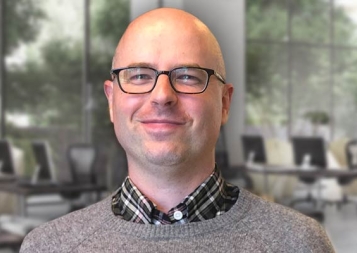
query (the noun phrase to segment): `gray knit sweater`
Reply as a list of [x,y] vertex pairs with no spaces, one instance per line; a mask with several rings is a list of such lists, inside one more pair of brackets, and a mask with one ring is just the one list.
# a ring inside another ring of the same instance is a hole
[[114,215],[111,210],[110,197],[84,209],[74,212],[42,225],[28,234],[23,243],[20,252],[27,253],[44,252],[48,253],[57,252],[126,252],[130,253],[147,252],[227,252],[251,253],[266,252],[305,252],[324,253],[335,252],[325,232],[317,222],[290,209],[264,200],[242,189],[237,202],[228,212],[209,220],[181,225],[144,225],[126,221]]

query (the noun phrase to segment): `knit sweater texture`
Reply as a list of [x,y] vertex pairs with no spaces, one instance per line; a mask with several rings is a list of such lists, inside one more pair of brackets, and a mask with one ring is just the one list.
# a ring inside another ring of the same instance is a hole
[[316,221],[289,208],[262,199],[242,189],[235,205],[227,212],[212,219],[180,225],[145,225],[126,221],[114,215],[111,209],[111,196],[84,209],[76,211],[46,223],[31,231],[26,237],[20,250],[21,253],[34,253],[38,252],[55,253],[62,253],[122,252],[131,253],[146,252],[150,253],[165,252],[227,252],[251,253],[266,252],[301,252],[326,253],[335,252],[324,230]]

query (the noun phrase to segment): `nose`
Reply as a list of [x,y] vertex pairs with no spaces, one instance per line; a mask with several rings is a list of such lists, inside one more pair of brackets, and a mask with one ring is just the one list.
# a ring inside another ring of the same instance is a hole
[[150,98],[151,102],[153,105],[166,106],[172,106],[176,104],[177,102],[177,94],[170,84],[169,76],[166,74],[160,74],[158,77],[157,82],[155,87],[150,94]]

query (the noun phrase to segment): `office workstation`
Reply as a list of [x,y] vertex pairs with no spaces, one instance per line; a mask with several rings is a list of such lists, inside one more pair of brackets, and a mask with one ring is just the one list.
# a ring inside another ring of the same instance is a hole
[[43,185],[25,185],[14,181],[12,182],[0,183],[0,191],[9,193],[16,194],[18,198],[18,209],[17,211],[20,216],[27,216],[27,198],[31,196],[47,195],[52,194],[66,194],[85,193],[85,192],[89,193],[91,192],[96,194],[94,201],[100,200],[101,193],[106,191],[106,186],[100,185],[88,184],[78,185],[74,184],[60,183],[49,185],[41,184]]
[[[92,145],[79,143],[68,146],[69,170],[72,176],[72,180],[65,182],[58,180],[57,176],[58,172],[53,163],[49,143],[45,141],[33,140],[31,144],[36,162],[36,166],[33,170],[32,175],[28,176],[22,175],[15,167],[14,152],[12,142],[3,138],[0,142],[0,161],[4,161],[0,176],[0,187],[1,209],[4,213],[0,214],[0,248],[12,248],[16,251],[21,243],[24,236],[35,227],[47,221],[45,217],[32,216],[33,212],[29,214],[28,210],[34,207],[38,206],[44,210],[53,205],[61,206],[67,202],[71,203],[74,199],[79,199],[81,195],[89,194],[82,206],[69,205],[68,212],[99,201],[107,190],[107,185],[97,183],[94,174],[94,165],[97,159],[97,155],[96,148]],[[6,205],[13,206],[12,212],[2,210]],[[30,201],[31,198],[36,200],[38,201]],[[17,200],[15,201],[9,201],[6,199]]]
[[[51,152],[48,142],[35,140],[31,142],[35,157],[36,165],[31,176],[26,176],[16,173],[14,166],[14,162],[12,158],[11,145],[8,140],[1,140],[0,147],[3,143],[4,149],[0,156],[0,160],[7,161],[6,166],[6,170],[2,170],[3,178],[0,175],[0,191],[16,194],[18,199],[18,214],[22,216],[26,216],[27,204],[27,198],[34,195],[62,194],[66,196],[71,194],[76,195],[85,192],[92,192],[96,194],[95,201],[99,200],[100,194],[106,190],[106,185],[97,183],[95,176],[94,167],[97,157],[97,152],[93,145],[87,144],[73,144],[68,149],[69,167],[71,176],[71,180],[66,182],[58,180],[57,176],[58,172],[53,163]],[[79,155],[75,156],[78,151]]]
[[[327,149],[327,145],[323,138],[319,137],[292,137],[290,141],[285,143],[284,150],[285,155],[291,158],[289,163],[281,164],[275,164],[268,161],[267,154],[275,151],[270,149],[266,143],[270,141],[259,135],[242,135],[242,143],[246,161],[241,168],[252,175],[256,184],[261,184],[260,191],[270,195],[278,201],[280,201],[293,207],[301,201],[312,202],[315,206],[317,202],[320,209],[326,203],[340,205],[347,202],[347,196],[342,192],[341,181],[351,184],[357,179],[357,170],[352,158],[355,154],[351,153],[351,144],[356,142],[354,140],[347,142],[344,148],[345,154],[349,162],[346,167],[341,167],[335,162],[334,158]],[[274,188],[281,186],[280,191],[285,191],[289,192],[287,202],[274,195]],[[294,192],[300,188],[304,189],[306,193],[303,198],[294,198]],[[331,197],[328,193],[329,187],[337,191],[337,197]],[[326,179],[331,179],[334,184],[331,185],[322,183]],[[256,179],[254,174],[260,174],[262,177]],[[298,184],[301,184],[298,188]]]

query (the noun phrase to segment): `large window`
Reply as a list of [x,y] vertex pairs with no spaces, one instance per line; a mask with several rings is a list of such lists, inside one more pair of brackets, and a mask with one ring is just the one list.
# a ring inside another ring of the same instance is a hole
[[269,136],[288,137],[292,135],[321,135],[328,139],[343,137],[357,137],[356,127],[357,95],[357,5],[354,1],[332,0],[303,0],[299,1],[289,0],[248,0],[246,4],[247,69],[246,90],[246,117],[245,124],[247,132],[258,132]]
[[[110,78],[111,60],[117,43],[129,21],[129,1],[125,0],[94,1],[78,0],[4,0],[5,16],[4,23],[6,51],[6,77],[4,81],[4,104],[5,126],[2,137],[9,139],[19,148],[23,149],[25,155],[31,158],[30,141],[36,139],[49,140],[58,169],[63,172],[66,167],[66,150],[72,142],[93,142],[107,149],[117,142],[109,119],[107,102],[103,90],[103,81]],[[25,173],[30,173],[34,166],[29,159],[25,160]]]

